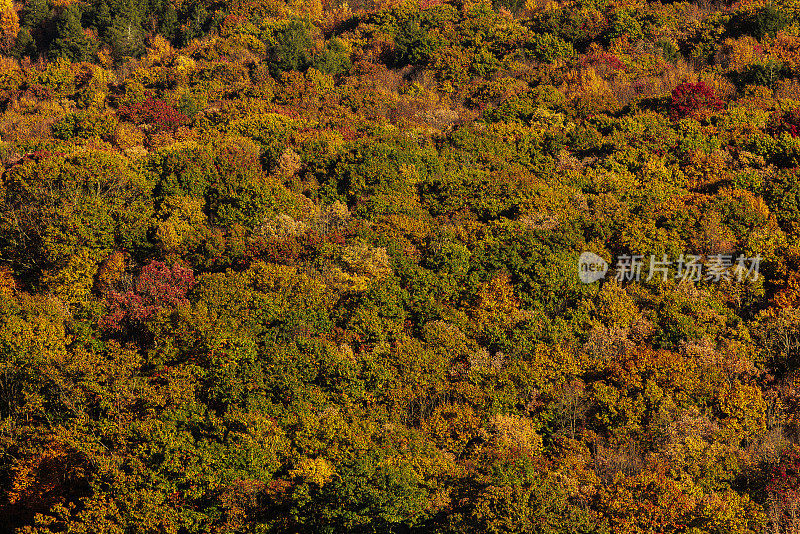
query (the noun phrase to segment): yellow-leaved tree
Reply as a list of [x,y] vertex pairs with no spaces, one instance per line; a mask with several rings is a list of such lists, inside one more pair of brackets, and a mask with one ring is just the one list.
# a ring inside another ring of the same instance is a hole
[[0,45],[5,52],[13,46],[19,32],[19,18],[11,0],[0,0]]

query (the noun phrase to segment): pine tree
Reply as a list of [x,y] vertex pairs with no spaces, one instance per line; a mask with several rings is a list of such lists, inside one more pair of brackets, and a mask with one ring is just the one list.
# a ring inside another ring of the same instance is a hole
[[105,34],[106,30],[110,27],[113,21],[111,10],[106,0],[102,0],[96,7],[93,14],[93,22],[97,29],[101,35]]
[[162,18],[161,16],[160,32],[164,37],[171,41],[175,39],[179,25],[177,12],[173,4],[169,1],[164,8]]
[[40,50],[46,49],[52,36],[48,35],[44,27],[46,22],[50,17],[50,8],[47,0],[26,0],[24,9],[21,13],[21,30],[13,54],[18,57],[22,57],[26,56],[33,57],[37,55]]
[[37,54],[37,49],[36,44],[30,32],[27,28],[23,27],[19,31],[16,41],[11,51],[11,54],[18,59],[25,57],[29,57],[34,58]]
[[115,57],[119,58],[128,57],[138,57],[145,51],[144,32],[138,20],[134,17],[117,17],[110,29],[108,33],[108,39],[113,49]]
[[33,33],[49,16],[50,10],[47,0],[28,0],[25,4],[25,8],[23,12],[22,21],[22,25],[27,28]]
[[56,37],[53,41],[50,47],[50,57],[55,58],[64,57],[73,62],[78,62],[87,60],[91,55],[93,51],[93,43],[85,34],[80,22],[80,14],[78,10],[75,6],[68,6],[59,17],[56,26]]

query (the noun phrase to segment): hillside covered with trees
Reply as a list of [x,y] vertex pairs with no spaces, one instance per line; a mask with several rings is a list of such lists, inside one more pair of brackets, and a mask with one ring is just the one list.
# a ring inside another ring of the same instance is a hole
[[[403,1],[151,0],[1,0],[0,19],[0,533],[575,533],[800,534],[800,4],[792,0],[721,2],[618,0],[428,0]],[[672,267],[657,278],[613,276],[617,257],[684,257],[760,258],[755,276],[687,279]],[[578,256],[590,251],[612,265],[604,281],[585,285],[578,277]]]

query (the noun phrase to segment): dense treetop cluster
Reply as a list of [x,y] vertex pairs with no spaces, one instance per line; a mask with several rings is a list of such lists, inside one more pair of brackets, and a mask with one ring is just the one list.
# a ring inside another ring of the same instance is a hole
[[[732,534],[800,532],[800,4],[790,0],[725,3],[613,0],[381,1],[163,0],[2,0],[0,8],[0,528],[23,533],[243,533],[247,532],[638,533]],[[619,255],[760,257],[759,277],[688,280],[673,277],[581,284],[576,259],[585,250],[613,262]]]

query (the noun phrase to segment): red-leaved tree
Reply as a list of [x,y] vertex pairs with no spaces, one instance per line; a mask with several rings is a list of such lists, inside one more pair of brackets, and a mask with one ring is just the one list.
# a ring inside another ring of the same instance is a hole
[[138,125],[149,125],[156,131],[173,131],[188,122],[188,117],[182,113],[173,106],[161,100],[149,96],[141,102],[124,106],[119,109],[119,113],[120,117]]
[[672,92],[670,112],[672,117],[676,119],[689,116],[696,117],[703,112],[712,110],[717,111],[721,110],[723,106],[722,102],[717,96],[712,88],[707,86],[704,82],[700,81],[696,83],[687,82],[677,86]]
[[109,291],[106,297],[106,302],[109,313],[101,321],[101,327],[109,331],[121,331],[125,325],[132,326],[140,323],[155,314],[166,309],[172,309],[190,305],[186,295],[195,283],[194,275],[191,269],[176,264],[170,267],[160,261],[152,261],[143,267],[136,281],[134,289],[123,293],[113,291]]
[[795,445],[784,450],[778,463],[773,469],[766,489],[770,497],[769,519],[775,532],[782,532],[793,533],[800,532],[800,448]]
[[768,128],[768,130],[771,134],[776,135],[787,131],[792,137],[796,137],[800,136],[800,108],[796,108],[794,109],[774,116]]

